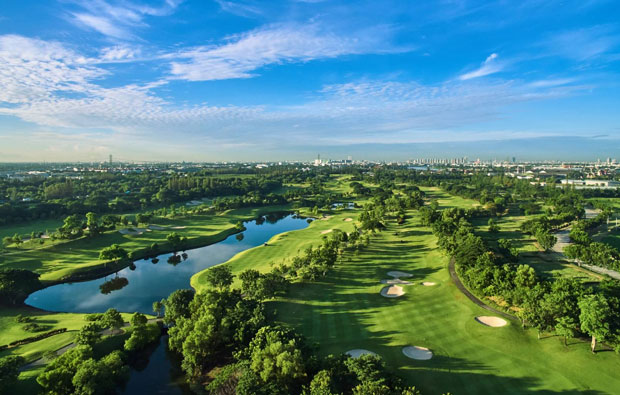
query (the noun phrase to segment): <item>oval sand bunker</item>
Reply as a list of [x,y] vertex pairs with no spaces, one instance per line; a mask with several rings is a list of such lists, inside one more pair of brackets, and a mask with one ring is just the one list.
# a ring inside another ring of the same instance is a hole
[[475,320],[480,323],[486,326],[493,327],[502,327],[506,325],[507,325],[507,321],[501,318],[492,316],[477,316],[479,317],[475,317]]
[[354,349],[346,352],[344,353],[354,358],[358,358],[364,355],[374,355],[376,356],[377,354],[371,351],[363,349]]
[[417,360],[428,360],[433,357],[433,353],[428,348],[417,346],[409,346],[402,349],[403,354],[409,358]]
[[423,282],[422,285],[425,286],[434,286],[437,284],[434,282]]
[[397,278],[402,277],[412,277],[413,275],[409,273],[398,271],[391,271],[386,274],[389,276]]
[[402,287],[397,285],[390,285],[392,286],[387,286],[382,289],[380,293],[383,296],[389,298],[395,298],[404,295],[404,292]]
[[330,229],[322,231],[319,233],[323,234],[327,234],[332,232],[333,230],[334,229]]

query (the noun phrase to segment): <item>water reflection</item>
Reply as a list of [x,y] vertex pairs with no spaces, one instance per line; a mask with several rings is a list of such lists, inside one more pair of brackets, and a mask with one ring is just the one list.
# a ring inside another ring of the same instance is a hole
[[119,290],[123,288],[129,284],[128,279],[123,277],[117,277],[105,282],[99,286],[101,294],[107,295],[114,291]]
[[[143,313],[152,313],[152,302],[166,297],[175,290],[189,287],[190,276],[204,269],[226,261],[239,252],[265,243],[274,235],[287,231],[305,228],[308,224],[305,220],[288,215],[269,215],[258,221],[248,222],[242,239],[232,236],[219,243],[189,251],[189,256],[182,263],[183,255],[174,254],[161,254],[156,259],[166,261],[176,255],[179,262],[171,264],[156,264],[143,260],[135,262],[135,271],[128,268],[122,270],[116,275],[90,281],[56,285],[31,294],[25,302],[32,306],[52,311],[91,313],[104,311],[111,307],[127,312],[139,311]],[[116,277],[125,278],[128,284],[107,294],[101,292],[101,286]]]

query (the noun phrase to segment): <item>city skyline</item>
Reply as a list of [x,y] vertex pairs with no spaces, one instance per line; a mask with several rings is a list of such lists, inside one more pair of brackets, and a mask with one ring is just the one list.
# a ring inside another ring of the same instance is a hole
[[205,2],[170,0],[155,3],[99,0],[83,2],[65,0],[57,1],[9,3],[0,12],[0,161],[100,161],[112,154],[121,158],[170,161],[309,160],[319,152],[336,159],[351,156],[373,160],[405,160],[416,157],[449,156],[567,160],[597,160],[620,153],[620,103],[618,69],[620,62],[620,33],[617,10],[610,1],[527,1],[509,6],[502,2],[451,1],[412,5],[395,2],[289,1],[285,2],[223,1]]

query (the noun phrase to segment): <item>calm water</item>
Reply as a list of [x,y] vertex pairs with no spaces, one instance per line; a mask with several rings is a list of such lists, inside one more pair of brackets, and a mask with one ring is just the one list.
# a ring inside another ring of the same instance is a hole
[[263,244],[273,236],[283,232],[305,228],[308,224],[305,219],[296,218],[290,215],[284,216],[269,215],[261,220],[247,222],[242,240],[239,235],[232,235],[220,242],[209,246],[186,251],[188,258],[175,265],[167,262],[173,254],[163,254],[158,256],[159,262],[154,264],[149,260],[135,261],[135,268],[127,268],[107,277],[84,282],[68,283],[49,287],[31,294],[25,302],[29,305],[50,311],[87,313],[102,312],[112,307],[124,312],[133,312],[152,313],[152,302],[166,297],[177,289],[190,288],[190,276],[204,269],[226,261],[241,251]]
[[132,366],[130,378],[122,392],[124,394],[161,394],[180,395],[193,394],[184,383],[183,375],[179,365],[178,357],[169,351],[167,346],[168,336],[162,336],[148,359],[148,364],[140,369]]

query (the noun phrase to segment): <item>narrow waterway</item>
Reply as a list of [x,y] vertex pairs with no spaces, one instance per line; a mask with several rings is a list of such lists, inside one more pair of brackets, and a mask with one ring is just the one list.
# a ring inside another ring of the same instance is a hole
[[55,285],[33,293],[27,298],[26,303],[34,307],[50,311],[86,313],[103,312],[109,308],[114,308],[123,312],[140,312],[152,315],[152,302],[166,297],[175,290],[190,287],[190,279],[192,275],[206,268],[225,262],[240,252],[267,242],[274,235],[285,232],[304,228],[309,225],[306,220],[288,214],[272,215],[253,221],[245,223],[247,229],[242,233],[230,236],[226,239],[215,244],[187,251],[185,257],[180,253],[174,258],[172,253],[159,255],[157,264],[147,260],[136,261],[132,266],[106,277],[89,281]]

